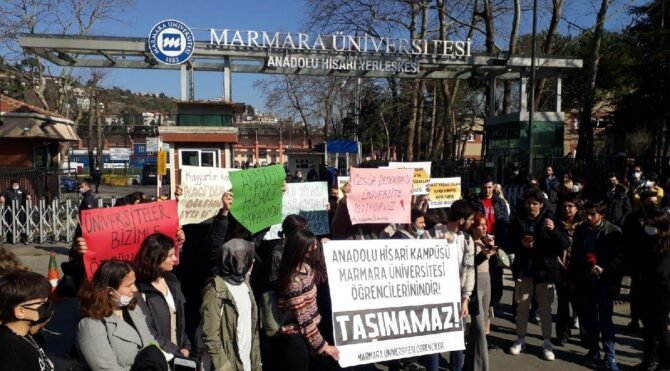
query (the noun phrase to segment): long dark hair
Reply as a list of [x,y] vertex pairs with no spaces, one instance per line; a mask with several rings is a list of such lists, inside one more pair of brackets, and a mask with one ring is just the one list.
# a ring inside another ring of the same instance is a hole
[[[93,279],[90,283],[86,282],[81,288],[79,296],[81,302],[80,307],[83,316],[99,320],[112,315],[116,306],[110,295],[110,288],[117,290],[126,276],[133,271],[131,264],[125,261],[113,260],[103,261],[95,273]],[[133,310],[136,304],[136,299],[133,298],[132,302],[128,305],[128,309]]]
[[137,279],[139,281],[147,283],[151,283],[157,279],[164,273],[160,269],[160,265],[168,256],[170,250],[174,248],[174,241],[166,235],[159,233],[154,233],[146,238],[142,243],[140,249],[133,262]]
[[300,215],[294,214],[290,214],[283,220],[282,225],[282,229],[280,237],[286,238],[298,230],[306,229],[308,224],[308,220]]
[[278,275],[277,288],[281,292],[287,289],[291,281],[299,269],[306,263],[311,264],[313,259],[307,257],[308,251],[316,242],[316,236],[308,230],[302,229],[288,236],[285,246]]

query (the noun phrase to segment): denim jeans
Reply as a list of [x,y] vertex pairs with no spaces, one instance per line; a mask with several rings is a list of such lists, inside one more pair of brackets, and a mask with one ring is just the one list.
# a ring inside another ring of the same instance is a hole
[[610,285],[595,279],[576,283],[581,296],[580,304],[581,310],[579,314],[580,320],[580,325],[584,330],[584,347],[595,352],[600,349],[598,343],[602,337],[602,341],[606,359],[615,359],[615,335],[614,326],[612,321],[613,311],[613,299]]

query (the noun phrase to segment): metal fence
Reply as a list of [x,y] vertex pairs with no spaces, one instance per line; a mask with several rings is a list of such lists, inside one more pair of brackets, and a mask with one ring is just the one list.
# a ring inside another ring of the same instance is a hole
[[[13,244],[20,243],[69,243],[74,240],[75,232],[79,223],[79,200],[63,200],[55,199],[49,202],[43,198],[35,202],[28,201],[23,205],[15,201],[11,203],[0,204],[0,243],[9,243]],[[98,207],[109,207],[115,205],[117,199],[113,198],[108,200],[98,199]]]

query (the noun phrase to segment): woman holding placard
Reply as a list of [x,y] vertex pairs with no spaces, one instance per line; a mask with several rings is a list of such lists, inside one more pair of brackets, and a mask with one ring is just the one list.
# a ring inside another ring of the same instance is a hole
[[319,271],[316,255],[318,243],[315,235],[307,230],[299,230],[288,237],[282,258],[277,282],[278,298],[278,318],[286,318],[278,334],[275,338],[275,343],[282,367],[288,371],[306,371],[310,369],[311,357],[312,352],[338,360],[339,352],[336,347],[327,343],[322,336],[318,328],[321,318],[316,302],[317,294],[316,285],[326,276]]

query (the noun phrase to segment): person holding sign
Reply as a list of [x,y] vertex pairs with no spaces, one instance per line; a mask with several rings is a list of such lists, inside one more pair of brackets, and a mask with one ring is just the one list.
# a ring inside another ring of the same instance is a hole
[[312,232],[302,229],[288,237],[282,259],[277,283],[278,297],[278,318],[286,318],[278,334],[274,339],[279,361],[285,371],[308,371],[312,362],[311,352],[330,357],[335,360],[339,360],[339,350],[334,346],[329,344],[325,341],[318,328],[321,318],[317,304],[317,285],[325,274],[316,271],[325,267],[315,267],[315,257],[318,245],[316,237]]
[[189,357],[191,345],[185,329],[185,320],[184,307],[185,301],[180,282],[172,272],[178,260],[175,251],[174,241],[164,234],[156,233],[151,235],[144,240],[134,261],[134,266],[136,270],[137,284],[139,295],[136,295],[137,303],[146,316],[148,327],[162,349],[177,356]]
[[128,370],[137,362],[141,362],[144,356],[151,356],[142,350],[156,342],[147,325],[145,316],[137,305],[137,301],[134,296],[138,292],[135,283],[135,274],[130,263],[116,260],[107,260],[102,263],[94,274],[92,281],[82,288],[80,297],[83,316],[77,328],[77,346],[81,354],[88,365],[93,371],[104,370]]

